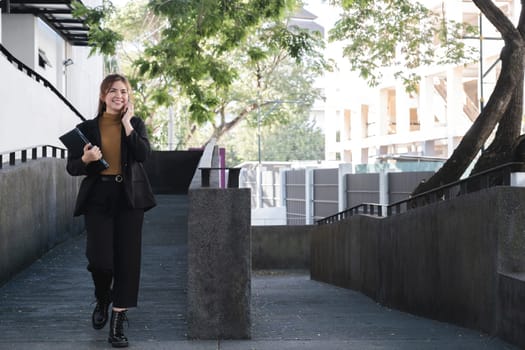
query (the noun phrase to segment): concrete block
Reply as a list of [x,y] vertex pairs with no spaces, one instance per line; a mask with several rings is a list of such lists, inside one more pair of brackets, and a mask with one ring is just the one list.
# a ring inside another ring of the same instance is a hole
[[251,318],[250,309],[251,287],[251,248],[250,189],[226,189],[205,188],[189,190],[188,229],[188,307],[187,311],[188,337],[192,339],[249,339],[251,335]]

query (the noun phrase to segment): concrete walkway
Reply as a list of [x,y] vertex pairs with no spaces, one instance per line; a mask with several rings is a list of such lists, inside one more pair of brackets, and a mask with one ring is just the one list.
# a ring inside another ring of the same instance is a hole
[[[187,196],[159,195],[159,206],[147,213],[145,222],[142,278],[139,307],[128,312],[129,326],[126,332],[132,349],[229,349],[233,350],[318,349],[517,349],[507,343],[472,330],[415,316],[383,307],[360,293],[310,280],[307,271],[255,271],[252,277],[252,340],[230,340],[192,341],[186,339],[185,305],[186,297],[186,226]],[[0,288],[0,349],[111,349],[107,341],[108,326],[98,332],[91,328],[91,314],[94,300],[90,276],[85,268],[84,235],[71,239],[55,248],[9,282]]]

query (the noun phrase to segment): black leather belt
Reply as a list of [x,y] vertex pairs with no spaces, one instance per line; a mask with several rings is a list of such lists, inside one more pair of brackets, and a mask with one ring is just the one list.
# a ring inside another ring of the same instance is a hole
[[115,182],[119,183],[123,181],[123,179],[122,175],[118,174],[120,175],[99,175],[99,177],[100,181],[105,182]]

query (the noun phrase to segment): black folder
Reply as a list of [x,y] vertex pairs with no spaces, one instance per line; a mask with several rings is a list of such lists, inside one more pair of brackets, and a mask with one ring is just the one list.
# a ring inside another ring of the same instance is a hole
[[[79,128],[75,128],[70,131],[59,137],[60,141],[64,144],[70,153],[76,156],[82,156],[84,147],[85,145],[91,143],[82,132]],[[105,169],[109,167],[109,165],[103,158],[98,161]]]

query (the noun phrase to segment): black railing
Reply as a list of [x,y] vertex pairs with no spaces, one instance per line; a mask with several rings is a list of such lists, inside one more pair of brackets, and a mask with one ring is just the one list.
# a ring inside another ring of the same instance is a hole
[[4,46],[0,44],[0,52],[5,56],[7,60],[21,71],[26,73],[30,77],[37,81],[37,82],[41,83],[55,93],[55,95],[65,103],[80,119],[84,121],[86,120],[78,110],[57,90],[53,84],[22,62],[12,55]]
[[[55,146],[47,145],[40,145],[38,146],[34,146],[23,149],[11,151],[0,152],[0,169],[4,168],[3,167],[4,161],[4,156],[7,155],[8,162],[6,161],[10,166],[16,165],[17,158],[21,163],[25,163],[29,159],[35,160],[39,158],[46,158],[48,157],[65,159],[66,155],[66,149]],[[40,151],[40,157],[39,154],[39,149]],[[50,153],[47,152],[50,150]]]
[[227,170],[228,174],[227,187],[230,188],[239,188],[239,177],[241,168],[225,168],[215,167],[217,168],[211,167],[198,168],[201,172],[201,187],[210,187],[210,176],[212,170],[219,170],[217,171]]
[[497,186],[506,186],[510,185],[510,173],[525,171],[525,163],[515,162],[501,165],[473,175],[461,180],[456,181],[416,195],[407,199],[387,205],[383,205],[375,203],[363,203],[317,221],[319,225],[333,223],[347,218],[351,216],[360,214],[378,216],[382,216],[386,208],[386,216],[390,216],[400,214],[412,209],[433,203],[450,199],[455,197],[487,188]]

